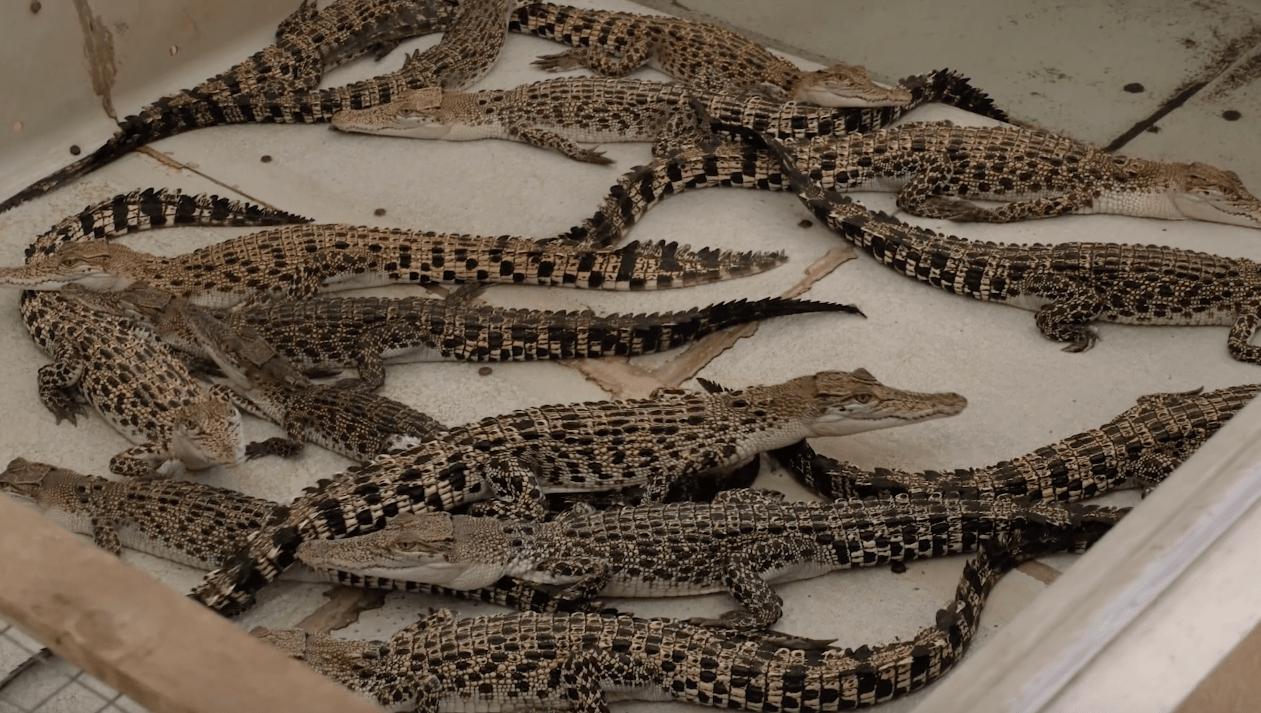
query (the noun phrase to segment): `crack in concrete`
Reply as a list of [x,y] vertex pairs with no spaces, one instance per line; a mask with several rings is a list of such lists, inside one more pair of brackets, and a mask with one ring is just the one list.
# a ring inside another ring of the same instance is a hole
[[105,23],[93,12],[88,0],[73,0],[84,37],[83,47],[84,55],[87,61],[93,90],[101,99],[103,109],[108,116],[117,122],[117,116],[112,103],[111,92],[117,70],[115,63],[113,37]]
[[1246,69],[1253,59],[1251,55],[1261,44],[1261,27],[1254,27],[1242,36],[1230,42],[1207,66],[1177,89],[1170,98],[1161,104],[1152,114],[1136,123],[1106,146],[1104,150],[1108,152],[1117,151],[1176,109],[1181,107],[1190,99],[1206,87],[1219,80],[1227,80],[1241,67]]

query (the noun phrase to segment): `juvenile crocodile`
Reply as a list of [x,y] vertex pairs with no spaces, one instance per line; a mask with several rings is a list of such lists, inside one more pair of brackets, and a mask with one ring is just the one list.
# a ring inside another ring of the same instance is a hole
[[729,327],[773,317],[816,312],[862,313],[851,305],[775,298],[721,303],[679,312],[600,316],[587,311],[542,311],[473,304],[456,294],[443,301],[422,297],[389,298],[369,297],[321,298],[299,301],[267,301],[244,304],[222,315],[234,329],[251,329],[298,368],[312,375],[326,375],[348,368],[358,369],[357,385],[370,389],[381,388],[385,379],[385,364],[447,360],[479,362],[548,360],[640,355],[672,349]]
[[285,520],[261,531],[227,568],[211,573],[194,597],[218,611],[236,611],[248,605],[254,593],[292,563],[295,551],[305,539],[336,539],[379,530],[400,513],[434,510],[447,511],[463,503],[496,498],[506,490],[520,492],[528,485],[487,481],[481,471],[488,459],[505,458],[537,466],[539,483],[546,492],[612,490],[644,486],[650,501],[660,500],[674,482],[683,482],[701,473],[736,467],[759,452],[785,446],[808,436],[844,435],[958,414],[967,404],[957,393],[925,394],[885,387],[862,369],[852,372],[823,372],[782,383],[714,393],[667,391],[648,399],[596,402],[530,408],[453,428],[443,437],[402,452],[380,456],[367,465],[333,477],[321,491],[296,499]]
[[937,613],[935,624],[900,642],[854,649],[800,647],[798,641],[780,634],[739,632],[664,619],[641,619],[628,616],[518,614],[457,620],[451,610],[442,610],[398,632],[385,642],[346,641],[300,631],[255,629],[254,633],[340,684],[390,710],[470,713],[474,712],[551,710],[603,711],[609,702],[625,700],[675,700],[723,709],[758,711],[838,711],[873,705],[909,694],[941,678],[960,658],[976,633],[983,603],[1000,576],[1022,562],[1061,549],[1081,551],[1110,528],[1110,522],[1090,522],[1073,531],[1028,532],[1020,542],[986,543],[966,565],[953,602]]
[[207,307],[222,308],[265,293],[293,300],[311,296],[323,290],[341,290],[408,282],[420,284],[479,282],[562,286],[592,289],[650,290],[694,285],[762,272],[787,261],[783,253],[734,253],[705,248],[698,251],[673,243],[630,244],[615,251],[599,251],[505,236],[487,237],[328,224],[287,226],[227,240],[181,256],[159,257],[101,240],[62,244],[53,254],[20,268],[0,269],[0,283],[38,290],[55,290],[74,281],[92,290],[117,290],[140,281]]
[[[97,546],[118,556],[123,547],[207,571],[225,564],[251,534],[276,517],[283,517],[284,505],[202,483],[168,479],[114,481],[16,457],[0,475],[0,490],[35,506],[45,517],[72,532],[91,536]],[[483,589],[452,589],[414,582],[365,576],[313,566],[292,572],[293,578],[303,581],[333,582],[348,586],[445,595],[462,599],[474,599],[525,610],[542,611],[575,611],[588,605],[555,598],[534,584],[505,578]]]
[[769,628],[781,617],[782,601],[770,584],[815,577],[841,569],[874,566],[972,551],[981,541],[1011,537],[1028,523],[1069,528],[1082,517],[1100,518],[1116,511],[1075,510],[1056,504],[1017,505],[1009,498],[907,497],[829,502],[786,502],[781,492],[745,489],[721,491],[712,503],[685,502],[610,509],[602,512],[579,505],[547,522],[526,522],[434,512],[396,517],[384,530],[348,540],[316,540],[302,543],[296,556],[308,565],[455,587],[483,587],[506,576],[564,588],[562,598],[581,601],[593,597],[672,597],[728,591],[740,606],[714,619],[692,619],[693,623],[751,630]]
[[[1204,165],[1154,161],[1105,154],[1095,148],[1047,133],[1012,127],[984,128],[915,123],[869,133],[828,136],[785,144],[799,171],[825,188],[840,191],[897,191],[899,207],[915,215],[963,220],[1001,221],[1047,217],[1064,213],[1104,213],[1164,219],[1195,219],[1261,228],[1261,203],[1243,187],[1235,174]],[[726,141],[685,147],[624,174],[612,188],[595,215],[561,236],[565,241],[604,246],[615,244],[648,210],[667,197],[689,190],[718,186],[782,190],[789,188],[778,159],[758,145]],[[976,207],[947,195],[1018,201],[991,210]]]
[[684,83],[706,91],[765,92],[776,101],[797,101],[832,107],[900,106],[911,102],[911,94],[903,87],[886,87],[873,81],[862,66],[839,64],[817,71],[803,70],[744,36],[713,24],[662,15],[647,15],[563,6],[547,3],[533,3],[514,12],[509,29],[569,44],[576,49],[539,58],[534,64],[548,71],[588,68],[608,77],[624,77],[645,65],[672,76]]
[[1035,502],[1057,501],[1071,502],[1100,495],[1117,488],[1138,485],[1148,489],[1158,484],[1259,393],[1261,383],[1226,388],[1206,393],[1160,393],[1141,397],[1137,404],[1100,427],[1079,433],[1024,455],[981,468],[944,469],[913,472],[883,468],[868,470],[816,454],[805,442],[774,451],[771,456],[785,465],[807,487],[826,497],[846,499],[897,494],[957,493],[964,497],[991,497],[1009,495]]
[[559,151],[574,160],[606,164],[611,162],[601,152],[579,146],[577,142],[654,142],[654,153],[661,156],[703,140],[709,131],[700,123],[689,101],[701,101],[710,116],[745,125],[755,125],[784,138],[801,138],[877,128],[928,102],[943,102],[1001,120],[1007,118],[984,93],[971,86],[967,79],[945,69],[903,80],[909,98],[900,106],[875,109],[825,108],[793,102],[781,103],[738,92],[707,92],[683,84],[593,77],[575,77],[542,81],[510,89],[463,92],[432,87],[404,92],[389,102],[362,109],[345,109],[333,116],[333,126],[341,130],[412,138],[456,140],[499,139],[513,140]]
[[[102,313],[55,293],[24,293],[20,303],[24,323],[38,347],[55,360],[39,369],[40,398],[58,420],[69,419],[73,424],[83,409],[73,397],[78,394],[114,428],[138,445],[113,457],[109,469],[118,474],[145,475],[176,461],[191,469],[239,462],[245,454],[239,415],[221,387],[205,392],[171,350],[125,318]],[[182,225],[265,225],[306,220],[291,214],[209,196],[192,196],[149,190],[119,195],[65,219],[36,239],[26,251],[32,257],[85,238],[100,239],[135,231]]]
[[763,139],[784,163],[782,171],[807,208],[840,235],[897,272],[955,294],[1036,311],[1036,324],[1045,338],[1068,343],[1064,351],[1079,352],[1091,348],[1098,337],[1089,324],[1094,321],[1141,325],[1231,325],[1227,348],[1234,359],[1261,364],[1261,348],[1248,343],[1261,324],[1261,264],[1242,258],[1229,258],[1167,247],[1081,242],[1021,245],[966,240],[906,224],[879,211],[872,211],[810,179],[795,167],[793,153],[771,137]]
[[338,0],[317,12],[314,0],[304,0],[296,12],[281,22],[277,30],[277,41],[241,63],[195,87],[157,100],[120,122],[119,130],[99,149],[35,183],[0,204],[0,213],[51,191],[89,173],[146,144],[190,130],[240,121],[237,117],[225,115],[223,107],[233,107],[240,96],[283,96],[299,88],[314,90],[327,70],[371,51],[380,56],[404,39],[445,29],[458,8],[453,0]]
[[312,383],[252,329],[228,327],[209,313],[184,299],[140,284],[116,293],[90,293],[73,283],[63,289],[94,308],[127,316],[129,309],[137,311],[162,341],[214,362],[226,377],[226,384],[235,394],[234,403],[249,412],[284,427],[286,435],[248,444],[245,453],[250,459],[271,454],[289,458],[300,454],[308,441],[361,462],[382,453],[417,445],[447,428],[436,420],[400,402],[367,391]]

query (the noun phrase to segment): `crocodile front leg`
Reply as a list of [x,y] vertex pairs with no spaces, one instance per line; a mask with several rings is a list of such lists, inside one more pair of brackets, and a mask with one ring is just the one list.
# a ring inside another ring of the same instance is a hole
[[1249,343],[1261,327],[1261,305],[1248,305],[1243,312],[1235,319],[1228,337],[1228,347],[1230,355],[1237,360],[1249,363],[1261,364],[1261,348]]
[[492,460],[482,468],[482,478],[491,488],[493,498],[471,504],[469,511],[471,515],[511,520],[542,521],[548,512],[547,501],[538,482],[537,470],[517,458],[501,457]]
[[69,420],[73,425],[77,425],[77,416],[81,414],[86,415],[87,409],[73,398],[74,391],[85,369],[85,363],[81,360],[62,357],[53,363],[43,366],[38,370],[39,395],[43,404],[54,415],[57,425],[63,420]]
[[151,443],[134,447],[124,451],[114,456],[109,463],[110,472],[120,476],[140,478],[150,478],[162,476],[162,467],[173,460],[167,456],[166,449]]
[[570,158],[578,161],[602,165],[607,165],[613,163],[603,152],[585,148],[570,140],[558,134],[537,127],[517,125],[509,125],[504,127],[509,137],[533,146],[557,151]]
[[1074,213],[1092,205],[1092,196],[1085,192],[1076,192],[1053,197],[1011,202],[992,209],[983,208],[968,201],[940,196],[934,196],[923,201],[912,213],[919,216],[945,219],[961,222],[1007,223],[1048,218]]
[[645,41],[619,47],[620,53],[607,52],[591,47],[579,47],[559,53],[539,56],[532,64],[546,71],[557,72],[586,68],[605,76],[616,78],[625,77],[646,64],[653,52],[653,43]]
[[91,522],[94,545],[116,556],[121,556],[122,546],[115,522],[92,518]]

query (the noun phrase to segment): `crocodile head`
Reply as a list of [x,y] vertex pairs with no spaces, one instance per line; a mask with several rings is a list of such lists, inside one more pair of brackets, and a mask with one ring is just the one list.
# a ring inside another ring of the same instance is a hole
[[1261,229],[1261,202],[1246,189],[1236,173],[1201,163],[1185,164],[1177,164],[1168,188],[1171,199],[1182,216],[1189,219],[1221,223]]
[[33,504],[47,516],[75,532],[92,532],[89,516],[83,505],[84,490],[108,483],[105,479],[80,473],[41,462],[33,462],[19,457],[10,462],[5,471],[0,474],[0,492],[4,492]]
[[503,576],[508,556],[507,544],[502,531],[493,519],[456,516],[443,512],[401,513],[380,530],[346,539],[334,540],[317,539],[304,541],[297,550],[297,558],[312,568],[323,570],[335,569],[369,577],[379,577],[432,584],[464,590],[488,587]]
[[173,414],[170,441],[170,453],[173,458],[178,458],[189,470],[197,470],[217,465],[231,466],[243,462],[246,456],[246,444],[242,431],[240,413],[232,403],[225,387],[215,387],[208,398],[184,407]]
[[864,67],[844,64],[838,64],[818,71],[804,73],[793,89],[791,99],[798,101],[828,107],[862,108],[867,107],[903,106],[911,102],[912,98],[910,91],[901,86],[890,87],[873,81]]
[[51,255],[17,268],[0,268],[0,283],[34,290],[58,290],[69,284],[78,284],[91,291],[115,291],[124,289],[137,281],[132,267],[141,261],[138,253],[121,245],[92,240],[64,243]]
[[[400,92],[391,102],[363,109],[346,109],[336,112],[331,120],[332,126],[338,130],[409,138],[442,139],[451,131],[453,124],[444,108],[444,91],[439,87],[426,87]],[[450,92],[453,96],[459,93]]]
[[271,629],[264,627],[256,627],[250,631],[251,635],[269,644],[291,658],[301,661],[319,673],[359,694],[368,677],[361,674],[365,669],[371,669],[376,662],[382,642],[358,640],[340,640],[320,632],[308,632],[302,629]]
[[811,427],[816,436],[839,436],[892,427],[956,415],[966,407],[967,401],[963,396],[953,393],[925,393],[902,390],[884,385],[863,368],[850,372],[822,372],[810,377],[817,409],[817,415]]

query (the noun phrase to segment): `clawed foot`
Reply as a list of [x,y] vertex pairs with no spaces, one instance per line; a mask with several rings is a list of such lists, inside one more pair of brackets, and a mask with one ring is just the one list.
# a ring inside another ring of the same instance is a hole
[[569,157],[579,161],[593,164],[604,165],[609,165],[615,162],[611,159],[606,157],[604,153],[605,152],[587,149],[573,154]]
[[583,68],[583,66],[574,50],[570,50],[565,52],[555,54],[539,56],[532,64],[546,71],[553,72],[565,71]]
[[77,426],[77,416],[82,415],[87,415],[87,408],[73,399],[60,393],[57,397],[45,397],[44,404],[49,411],[54,415],[56,424],[60,424],[64,420],[68,421],[73,425]]
[[1080,337],[1063,348],[1062,351],[1073,353],[1078,353],[1086,351],[1092,348],[1099,339],[1098,333],[1091,329],[1085,329]]
[[987,209],[982,208],[968,201],[940,196],[935,196],[924,202],[921,212],[922,216],[951,220],[957,222],[994,222],[994,213]]

